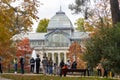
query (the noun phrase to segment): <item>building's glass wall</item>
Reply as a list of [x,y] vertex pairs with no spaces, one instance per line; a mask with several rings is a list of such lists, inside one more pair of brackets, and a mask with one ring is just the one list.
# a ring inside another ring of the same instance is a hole
[[70,41],[65,35],[58,33],[53,34],[49,35],[48,39],[47,40],[46,46],[55,47],[68,47],[70,43]]
[[40,46],[44,45],[44,41],[42,40],[35,40],[33,41],[34,40],[30,41],[30,46],[33,47]]

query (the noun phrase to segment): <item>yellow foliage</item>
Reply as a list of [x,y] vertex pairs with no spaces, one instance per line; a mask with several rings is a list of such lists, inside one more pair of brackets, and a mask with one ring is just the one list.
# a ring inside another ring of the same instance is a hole
[[73,42],[70,47],[69,49],[69,53],[67,54],[68,60],[69,58],[72,64],[75,60],[77,63],[77,68],[85,68],[85,64],[86,65],[84,61],[82,59],[83,54],[81,48],[81,47],[77,42]]
[[[12,44],[11,38],[16,34],[18,34],[22,32],[30,31],[32,27],[33,21],[32,23],[33,19],[37,20],[39,18],[35,15],[37,14],[37,9],[39,2],[35,0],[2,0],[0,2],[0,57],[2,57],[2,61],[5,67],[9,62],[10,64],[11,59],[14,57],[15,53],[16,50],[15,50],[14,46],[11,46]],[[12,6],[11,3],[15,3],[14,4],[18,1],[19,3],[19,5],[16,4],[15,8],[13,4]]]

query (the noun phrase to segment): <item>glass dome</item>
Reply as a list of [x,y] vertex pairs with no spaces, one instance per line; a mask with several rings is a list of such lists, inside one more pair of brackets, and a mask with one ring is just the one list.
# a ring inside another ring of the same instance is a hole
[[56,15],[52,17],[48,25],[47,29],[73,29],[73,26],[71,22],[67,16],[66,16],[64,12],[60,11],[55,13],[57,14]]

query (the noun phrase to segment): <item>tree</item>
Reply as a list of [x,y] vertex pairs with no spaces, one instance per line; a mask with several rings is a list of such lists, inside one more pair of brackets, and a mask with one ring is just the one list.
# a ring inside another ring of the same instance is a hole
[[112,17],[113,24],[117,24],[115,23],[120,22],[120,13],[119,4],[118,0],[110,0],[111,9]]
[[[20,33],[23,32],[30,31],[32,29],[33,19],[37,20],[39,18],[36,16],[37,12],[37,8],[39,5],[38,6],[39,2],[36,0],[1,0],[0,3],[0,34],[3,34],[1,35],[0,36],[0,56],[2,57],[3,61],[10,61],[10,58],[14,57],[13,55],[15,54],[11,52],[13,52],[13,51],[12,51],[14,47],[14,51],[17,51],[15,49],[15,46],[11,44],[13,43],[13,42],[11,38],[15,35]],[[8,63],[10,62],[5,62]],[[17,4],[18,3],[20,4]]]
[[26,54],[31,54],[32,52],[32,48],[30,46],[30,42],[28,38],[24,38],[24,39],[20,41],[17,43],[17,47],[16,56],[20,57],[21,56],[27,57],[26,56],[28,55]]
[[80,68],[85,68],[85,63],[82,59],[82,54],[83,56],[81,47],[77,42],[73,42],[69,48],[69,53],[67,54],[68,58],[68,60],[69,58],[72,64],[74,61],[74,59],[77,63],[77,67]]
[[29,60],[32,53],[32,48],[30,46],[30,42],[28,38],[24,38],[24,39],[18,42],[17,45],[16,55],[19,59],[21,55],[22,56],[25,58],[25,64],[28,65],[29,64]]
[[94,31],[94,26],[92,25],[83,18],[80,18],[76,20],[75,25],[77,25],[77,28],[75,28],[79,31],[85,31],[89,32]]
[[[95,30],[101,26],[104,26],[102,25],[107,26],[113,27],[112,26],[112,22],[111,17],[110,6],[109,1],[103,0],[102,1],[98,1],[95,3],[94,4],[95,7],[89,9],[90,13],[91,13],[93,14],[89,16],[88,19],[83,19],[85,18],[81,19],[85,21],[81,21],[79,18],[78,21],[75,23],[78,23],[79,27],[78,25],[77,29],[80,29],[80,27],[83,27],[84,31],[90,32],[94,32],[94,30]],[[82,22],[82,24],[79,23]],[[83,26],[80,26],[81,25]]]
[[[90,10],[90,7],[87,6],[87,3],[89,6],[88,2],[89,4],[90,0],[75,0],[75,4],[73,4],[69,5],[69,7],[73,12],[73,9],[75,13],[78,13],[82,11],[83,9],[84,11],[85,18],[86,20],[89,16],[90,15],[91,17],[92,14]],[[115,23],[120,22],[120,15],[119,17],[120,13],[118,0],[111,0],[110,1],[109,5],[110,3],[111,8],[112,18],[113,24],[117,24]],[[109,0],[93,0],[96,2],[103,1],[106,2],[104,1],[108,2]],[[85,6],[85,4],[86,4],[86,5]],[[95,5],[95,7],[96,7],[96,6]],[[85,9],[85,7],[86,7],[86,8]]]
[[82,18],[80,18],[76,20],[75,25],[77,25],[77,28],[75,28],[79,31],[85,31],[84,26],[84,19]]
[[[35,20],[39,18],[35,15],[37,14],[38,1],[34,0],[28,0],[20,1],[20,2],[18,0],[11,1],[13,0],[3,0],[1,1],[0,2],[0,13],[1,11],[0,16],[1,16],[0,19],[0,23],[5,25],[2,25],[9,30],[12,34],[13,35],[17,34],[22,32],[31,30],[33,22],[33,19],[35,19]],[[19,2],[19,4],[20,5],[17,5],[17,1]],[[11,4],[15,4],[16,2],[16,6],[15,6]]]
[[47,32],[47,28],[49,21],[49,19],[45,19],[47,18],[40,20],[40,21],[36,30],[36,32]]
[[120,61],[119,63],[120,57],[120,38],[117,37],[120,36],[120,23],[118,24],[114,27],[104,27],[104,26],[97,30],[94,35],[93,35],[89,41],[88,40],[85,46],[86,48],[84,55],[84,59],[91,65],[89,66],[95,67],[98,63],[102,63],[104,69],[105,68],[110,69],[116,73],[120,73],[119,66],[120,68]]
[[81,13],[79,12],[83,13],[85,19],[87,19],[90,14],[91,16],[91,13],[89,13],[90,0],[75,0],[75,4],[70,4],[69,6],[69,10],[70,8],[73,12],[74,10],[74,13]]
[[[11,62],[15,54],[16,48],[15,50],[15,46],[11,45],[12,44],[12,40],[9,40],[11,36],[11,33],[8,31],[9,30],[2,26],[4,24],[2,24],[1,23],[0,30],[0,35],[1,33],[0,38],[0,58],[2,58],[2,67],[4,67],[4,70],[9,70],[8,69],[9,68],[8,65],[12,63]],[[7,68],[7,69],[6,69],[6,68]]]

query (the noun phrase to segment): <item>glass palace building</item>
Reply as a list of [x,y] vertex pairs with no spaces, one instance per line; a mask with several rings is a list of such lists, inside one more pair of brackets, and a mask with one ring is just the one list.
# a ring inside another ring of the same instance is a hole
[[85,32],[75,32],[74,28],[70,20],[63,11],[59,10],[61,11],[56,12],[56,13],[50,20],[47,28],[47,32],[45,33],[29,33],[24,36],[29,38],[31,47],[35,49],[36,54],[39,54],[41,59],[42,59],[45,54],[49,59],[51,57],[54,62],[54,63],[58,63],[59,64],[61,60],[64,60],[65,63],[67,60],[67,56],[68,50],[70,45],[75,41],[82,45],[82,41],[89,38],[89,34]]

